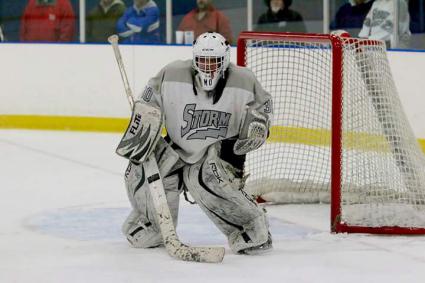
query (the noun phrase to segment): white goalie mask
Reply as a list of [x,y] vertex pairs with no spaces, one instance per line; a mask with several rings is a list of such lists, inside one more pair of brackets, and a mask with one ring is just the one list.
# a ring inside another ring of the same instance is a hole
[[212,32],[208,32],[200,35],[195,41],[193,45],[193,67],[199,74],[201,81],[202,88],[206,91],[210,91],[214,89],[219,81],[220,77],[224,77],[225,72],[229,65],[230,61],[230,45],[223,36],[218,33]]

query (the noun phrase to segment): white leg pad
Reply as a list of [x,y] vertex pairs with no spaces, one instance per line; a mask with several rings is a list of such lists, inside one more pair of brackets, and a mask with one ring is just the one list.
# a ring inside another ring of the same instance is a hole
[[222,232],[228,237],[229,245],[235,253],[239,253],[245,249],[260,246],[266,243],[269,239],[268,223],[266,218],[265,211],[261,208],[240,188],[241,182],[232,174],[232,170],[228,169],[230,165],[219,158],[214,152],[214,150],[209,150],[208,156],[204,159],[194,165],[185,167],[183,176],[186,186],[194,199],[200,207]]
[[[157,215],[150,192],[143,166],[142,164],[135,164],[130,162],[125,173],[125,182],[127,190],[127,194],[133,209],[132,211],[122,226],[122,231],[133,247],[143,248],[154,247],[162,244],[162,238],[158,224]],[[155,155],[162,166],[159,173],[164,174],[163,182],[167,200],[173,219],[174,227],[177,223],[179,202],[179,196],[182,190],[178,187],[180,178],[178,174],[171,173],[183,165],[176,160],[171,148],[165,146],[166,142],[161,139],[155,151]],[[166,176],[167,174],[173,175]]]

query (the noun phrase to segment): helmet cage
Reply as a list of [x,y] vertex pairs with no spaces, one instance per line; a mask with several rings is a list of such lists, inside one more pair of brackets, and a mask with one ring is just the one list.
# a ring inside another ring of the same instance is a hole
[[225,60],[225,56],[195,56],[194,61],[194,68],[199,74],[201,78],[201,83],[204,90],[209,91],[214,89],[220,77],[224,75]]

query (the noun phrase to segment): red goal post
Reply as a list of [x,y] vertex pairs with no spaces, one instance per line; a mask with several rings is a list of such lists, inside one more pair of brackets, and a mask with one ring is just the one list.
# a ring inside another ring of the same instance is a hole
[[270,197],[272,202],[331,202],[331,231],[336,232],[390,234],[425,234],[425,160],[403,111],[390,71],[384,43],[380,41],[323,34],[280,33],[268,32],[241,32],[237,45],[237,64],[251,68],[263,86],[272,94],[274,102],[273,126],[269,140],[261,149],[247,156],[247,171],[250,175],[247,184],[247,191],[255,196]]

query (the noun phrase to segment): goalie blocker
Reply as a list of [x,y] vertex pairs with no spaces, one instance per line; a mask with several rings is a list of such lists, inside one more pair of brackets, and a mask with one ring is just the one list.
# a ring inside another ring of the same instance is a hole
[[116,150],[117,154],[128,159],[134,163],[139,164],[145,160],[152,152],[161,134],[162,117],[161,110],[154,106],[138,101],[134,103],[132,115],[130,122],[125,133]]

